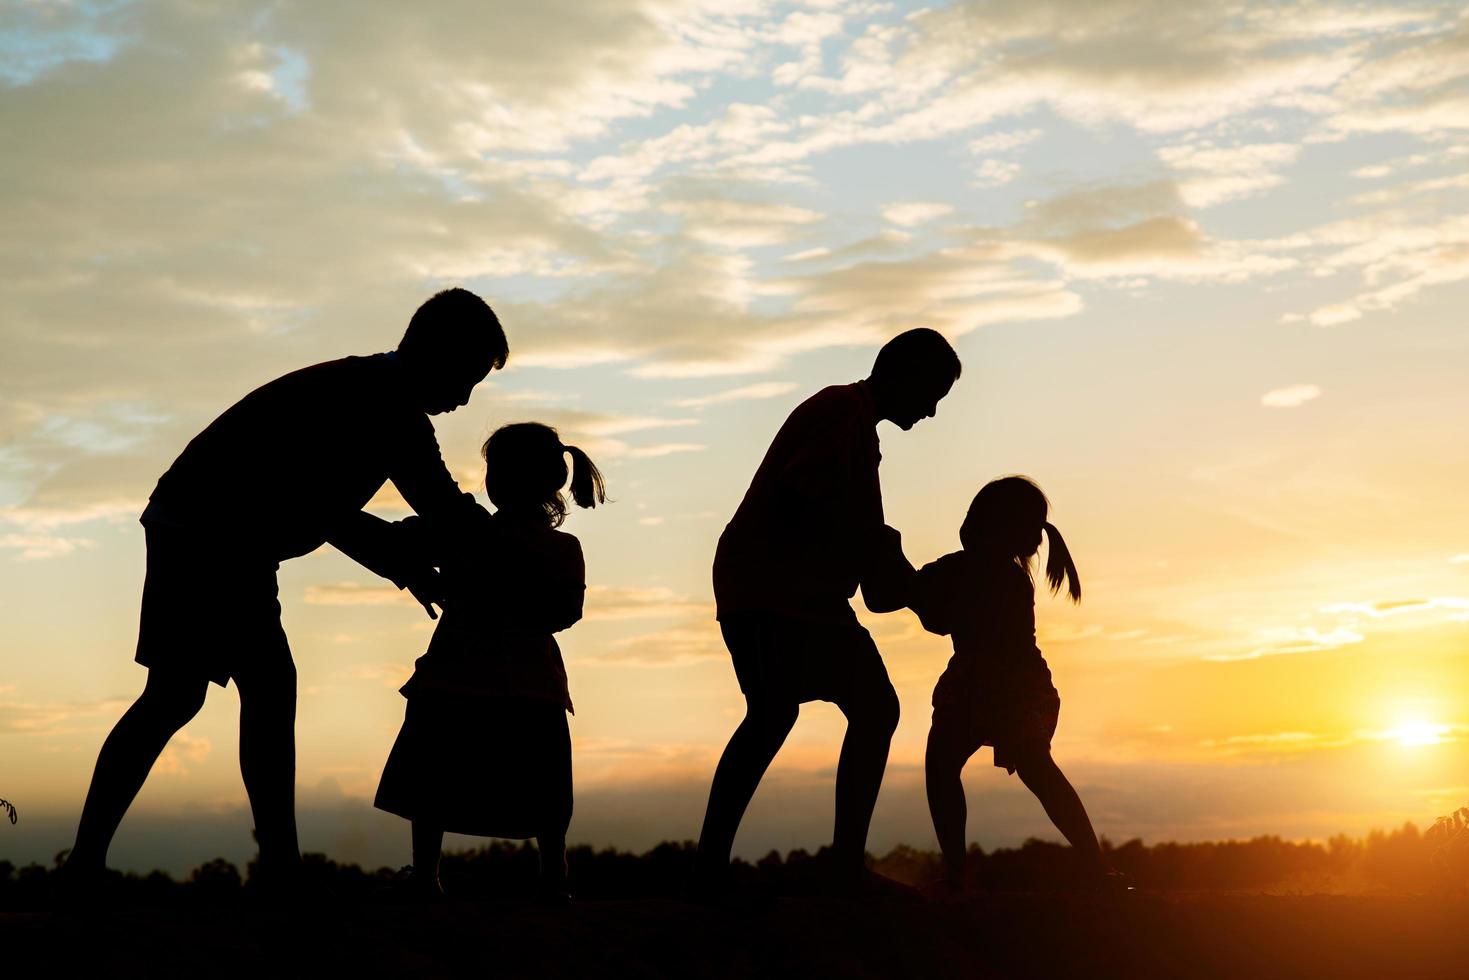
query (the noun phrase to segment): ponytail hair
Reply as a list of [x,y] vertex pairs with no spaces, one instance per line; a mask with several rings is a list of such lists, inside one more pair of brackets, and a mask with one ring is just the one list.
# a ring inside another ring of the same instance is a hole
[[1079,602],[1081,595],[1081,589],[1077,570],[1071,555],[1058,529],[1047,520],[1043,525],[1049,544],[1045,572],[1047,580],[1053,595],[1058,592],[1064,579],[1068,586],[1068,595],[1073,602]]
[[[565,519],[567,506],[562,490],[570,477],[570,495],[579,507],[589,508],[606,502],[604,479],[598,468],[580,447],[564,445],[555,429],[542,423],[524,422],[502,426],[487,439],[481,450],[486,464],[485,488],[488,496],[499,510],[509,508],[520,513],[541,511],[550,527],[559,527]],[[565,458],[569,455],[572,463],[569,473]]]
[[605,483],[600,471],[583,450],[576,446],[564,445],[563,449],[572,459],[570,490],[574,503],[583,508],[591,508],[606,502]]

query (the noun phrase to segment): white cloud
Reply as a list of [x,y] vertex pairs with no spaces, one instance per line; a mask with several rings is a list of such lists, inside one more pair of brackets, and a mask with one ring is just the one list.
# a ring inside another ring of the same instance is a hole
[[1230,200],[1251,196],[1285,183],[1279,169],[1295,161],[1301,150],[1300,145],[1281,143],[1243,144],[1228,146],[1219,146],[1209,141],[1166,146],[1158,150],[1160,159],[1180,172],[1179,194],[1185,203],[1195,208],[1208,208]]
[[1319,386],[1312,384],[1298,384],[1270,390],[1261,397],[1262,406],[1273,408],[1296,408],[1321,396],[1322,391]]
[[793,382],[763,382],[724,390],[707,395],[674,400],[673,405],[680,407],[704,407],[714,404],[722,404],[735,401],[754,400],[776,397],[794,390],[798,386]]
[[993,133],[971,140],[967,145],[971,153],[979,156],[1005,152],[1027,146],[1041,138],[1044,134],[1043,130],[1036,128],[1032,129]]
[[927,223],[952,213],[954,209],[951,205],[938,202],[895,202],[882,206],[882,216],[886,221],[906,227]]

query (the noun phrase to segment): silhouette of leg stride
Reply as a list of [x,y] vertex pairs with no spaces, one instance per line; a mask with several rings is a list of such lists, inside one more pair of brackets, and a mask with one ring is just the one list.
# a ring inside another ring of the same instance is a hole
[[858,693],[851,699],[838,704],[849,722],[842,746],[836,778],[833,856],[839,874],[860,877],[865,867],[865,848],[871,820],[885,770],[891,739],[899,722],[900,706],[895,692],[885,677],[882,684]]
[[412,874],[408,883],[408,890],[418,897],[438,898],[444,894],[440,879],[440,869],[444,831],[440,827],[422,820],[413,820],[411,824],[412,858]]
[[[964,883],[967,806],[961,779],[962,768],[974,751],[963,735],[936,724],[929,732],[925,762],[926,787],[930,811],[943,858],[946,879],[951,887],[962,888]],[[1094,830],[1079,796],[1047,751],[1043,749],[1029,755],[1016,767],[1016,774],[1041,803],[1047,815],[1082,860],[1084,873],[1098,879],[1107,873]]]
[[104,871],[110,844],[123,818],[171,737],[196,715],[204,703],[208,681],[151,669],[143,692],[115,725],[99,754],[80,819],[76,840],[66,864],[70,874],[95,875]]
[[1027,760],[1017,767],[1017,775],[1041,803],[1047,815],[1082,859],[1087,873],[1096,876],[1105,875],[1106,869],[1096,835],[1087,813],[1076,791],[1047,751]]
[[234,679],[240,696],[240,735],[239,748],[241,771],[255,823],[261,870],[266,876],[290,878],[298,871],[301,863],[294,809],[296,676],[295,666],[288,657],[257,661],[237,673]]
[[929,733],[925,759],[925,776],[928,804],[943,858],[945,878],[951,887],[963,889],[964,880],[966,841],[967,803],[961,779],[962,768],[970,755],[935,726]]
[[787,702],[750,699],[747,703],[747,713],[729,741],[714,774],[698,847],[697,871],[706,885],[722,880],[727,872],[735,834],[747,808],[762,778],[792,729],[799,715],[799,704]]

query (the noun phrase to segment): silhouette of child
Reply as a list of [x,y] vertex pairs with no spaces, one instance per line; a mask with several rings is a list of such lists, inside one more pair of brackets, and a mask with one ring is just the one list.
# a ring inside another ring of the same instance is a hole
[[541,896],[554,901],[566,900],[565,837],[572,811],[571,746],[566,714],[573,710],[563,661],[554,635],[581,619],[585,586],[584,559],[577,538],[556,529],[566,516],[567,455],[572,459],[570,493],[577,506],[592,507],[606,499],[601,473],[582,450],[562,444],[555,429],[536,423],[519,423],[498,428],[485,443],[486,491],[495,513],[476,508],[477,519],[450,531],[413,517],[398,523],[405,548],[442,569],[444,611],[428,647],[402,691],[407,700],[405,720],[385,766],[374,805],[412,821],[413,859],[408,892],[430,898],[442,895],[438,874],[444,832],[537,840],[541,861]]
[[1050,819],[1082,857],[1087,875],[1099,882],[1110,880],[1089,817],[1075,790],[1054,761],[1049,747],[1058,722],[1060,699],[1035,638],[1034,591],[1030,562],[1039,549],[1043,529],[1050,542],[1045,573],[1053,594],[1066,582],[1071,600],[1079,601],[1081,592],[1077,570],[1062,537],[1047,519],[1048,501],[1038,486],[1024,477],[1012,476],[989,482],[975,497],[959,532],[963,548],[920,568],[913,581],[910,605],[929,632],[952,636],[954,653],[933,692],[933,717],[926,750],[926,785],[931,814],[943,856],[947,886],[963,890],[966,806],[960,773],[966,761],[983,745],[994,746],[994,764],[1018,776],[1040,801]]

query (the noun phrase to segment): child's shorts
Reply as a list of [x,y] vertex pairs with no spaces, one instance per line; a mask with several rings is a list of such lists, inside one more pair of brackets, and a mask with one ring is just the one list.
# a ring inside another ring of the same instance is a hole
[[852,617],[850,622],[800,619],[768,612],[749,612],[726,615],[720,626],[743,693],[750,699],[765,698],[797,704],[816,700],[829,701],[840,706],[870,697],[873,692],[891,689],[891,683],[880,654],[868,631]]
[[512,697],[490,697],[434,691],[416,694],[408,700],[405,720],[386,763],[374,803],[377,808],[452,833],[492,837],[525,838],[564,833],[572,813],[571,743],[565,707],[552,702]]
[[275,661],[291,665],[291,653],[281,624],[275,563],[259,558],[244,558],[212,546],[196,531],[155,524],[145,526],[147,557],[135,661],[151,669],[165,669],[178,675],[201,677],[222,686],[241,669],[251,664]]
[[965,694],[951,690],[945,691],[942,682],[935,692],[932,726],[959,739],[965,759],[985,745],[994,746],[994,765],[1013,774],[1019,764],[1042,753],[1048,754],[1059,720],[1060,699],[1055,689],[1016,692],[1011,696],[998,696],[998,692],[982,691]]

